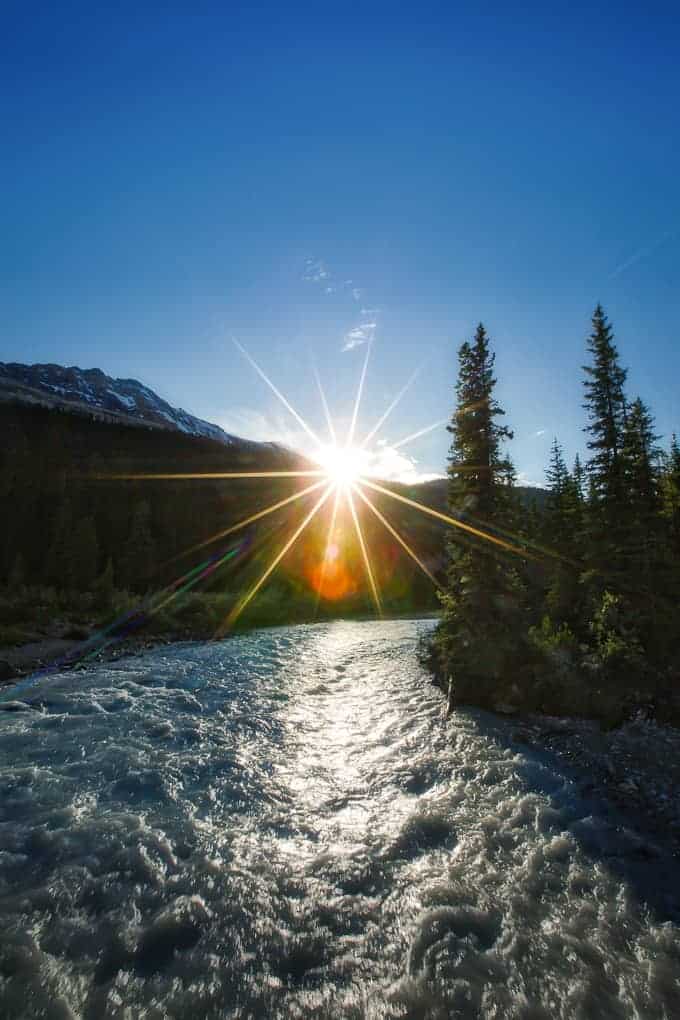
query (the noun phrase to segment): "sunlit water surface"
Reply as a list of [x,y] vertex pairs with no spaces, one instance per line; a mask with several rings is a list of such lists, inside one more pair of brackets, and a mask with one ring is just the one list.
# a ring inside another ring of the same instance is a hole
[[588,794],[588,776],[567,775],[554,763],[513,740],[513,723],[465,712],[444,723],[441,698],[416,665],[415,642],[429,622],[327,623],[257,633],[219,643],[167,647],[130,660],[51,678],[23,698],[29,709],[0,712],[0,1016],[59,1018],[363,1018],[677,1018],[680,1014],[680,934],[675,903],[677,871]]

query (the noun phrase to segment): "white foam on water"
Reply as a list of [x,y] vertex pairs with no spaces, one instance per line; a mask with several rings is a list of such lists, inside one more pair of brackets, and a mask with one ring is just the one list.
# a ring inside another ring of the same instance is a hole
[[415,643],[427,622],[335,623],[267,631],[215,643],[162,648],[131,660],[48,678],[22,697],[21,711],[0,711],[0,1013],[3,1017],[104,1018],[408,1018],[673,1018],[680,1016],[680,930],[672,894],[674,867],[603,805],[587,796],[587,776],[564,772],[553,760],[512,742],[512,724],[480,713],[458,713],[444,724],[441,699],[416,664]]

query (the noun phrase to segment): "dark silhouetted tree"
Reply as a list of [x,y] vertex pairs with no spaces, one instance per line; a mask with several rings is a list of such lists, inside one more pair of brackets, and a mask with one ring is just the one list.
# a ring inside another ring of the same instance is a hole
[[121,566],[122,583],[131,590],[142,591],[146,590],[152,581],[156,565],[156,549],[151,530],[151,510],[148,501],[142,500],[135,507],[132,517],[128,539],[124,547]]
[[586,473],[581,461],[579,454],[577,453],[575,457],[572,475],[577,495],[581,502],[584,500],[586,492]]
[[593,363],[585,366],[585,404],[588,420],[585,430],[590,437],[587,444],[591,454],[587,467],[590,480],[589,524],[590,550],[594,566],[605,567],[610,573],[620,568],[617,553],[621,546],[623,522],[621,514],[621,504],[625,497],[621,457],[626,416],[626,403],[624,389],[626,370],[621,367],[612,329],[602,308],[599,304],[592,317],[592,331],[588,340],[588,349]]
[[561,446],[556,438],[552,444],[550,461],[546,473],[548,492],[544,515],[545,543],[555,555],[547,559],[545,567],[548,580],[546,596],[546,607],[552,619],[558,624],[565,623],[575,627],[579,600],[577,559],[580,554],[579,544],[582,531],[582,499],[578,481],[568,471]]
[[71,501],[68,497],[64,496],[59,504],[56,515],[52,539],[48,552],[45,573],[47,581],[60,590],[68,590],[75,586],[73,563],[73,518]]
[[663,507],[662,512],[665,520],[672,561],[676,564],[676,572],[680,583],[680,446],[674,433],[672,437],[670,447],[661,481],[661,490]]
[[654,421],[649,411],[639,397],[629,407],[623,438],[621,457],[625,496],[620,512],[625,516],[625,537],[624,554],[627,561],[630,583],[648,588],[651,583],[653,569],[659,565],[661,534],[661,507],[660,451],[656,444],[659,438],[654,432]]
[[[474,690],[476,699],[495,696],[495,682],[506,675],[522,641],[522,590],[512,562],[490,542],[479,539],[472,541],[463,540],[453,529],[448,548],[449,561],[447,586],[442,596],[444,612],[434,643],[440,672],[454,675],[457,697],[463,700]],[[472,342],[464,342],[459,350],[459,374],[456,389],[456,406],[449,429],[453,437],[449,460],[449,499],[452,512],[464,517],[471,515],[490,531],[505,525],[513,512],[512,483],[514,474],[512,465],[502,448],[503,442],[513,437],[510,429],[498,421],[506,414],[495,399],[494,357],[484,328],[480,323]]]
[[624,390],[627,371],[620,366],[618,354],[613,338],[613,331],[602,308],[599,304],[592,317],[592,332],[588,340],[588,350],[592,357],[592,364],[584,366],[585,379],[585,407],[590,421],[585,430],[591,437],[587,444],[592,453],[588,468],[595,483],[598,496],[603,500],[620,495],[620,477],[617,467],[622,444],[626,415],[626,404]]
[[76,525],[74,529],[71,548],[72,564],[71,569],[74,587],[80,591],[92,591],[99,569],[99,546],[95,524],[91,515],[81,519]]
[[14,559],[9,575],[8,580],[10,589],[15,592],[25,584],[26,580],[26,571],[23,556],[21,552],[17,552]]
[[569,496],[570,478],[565,462],[562,448],[556,437],[552,443],[550,459],[546,474],[546,478],[548,485],[548,496],[546,501],[545,510],[546,539],[558,552],[565,554],[569,543],[568,526],[568,519],[566,511],[566,506]]
[[449,502],[453,510],[468,511],[487,521],[497,520],[507,512],[509,487],[514,479],[514,471],[510,459],[502,452],[502,443],[512,438],[512,431],[506,426],[498,423],[495,419],[504,417],[505,413],[493,396],[496,383],[494,372],[495,355],[490,351],[489,342],[484,326],[480,323],[472,343],[464,342],[459,350],[459,374],[456,389],[456,409],[448,429],[453,436],[449,460]]
[[98,607],[103,611],[107,611],[111,607],[115,590],[114,577],[114,572],[112,559],[109,556],[104,569],[97,579],[95,586]]

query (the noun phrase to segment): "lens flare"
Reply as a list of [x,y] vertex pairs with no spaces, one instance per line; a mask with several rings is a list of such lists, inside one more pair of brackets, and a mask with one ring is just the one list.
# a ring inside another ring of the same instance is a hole
[[359,478],[366,460],[358,449],[350,447],[328,446],[318,455],[319,463],[326,474],[329,482],[341,489],[347,488],[354,484]]
[[[435,574],[369,497],[366,488],[450,526],[465,538],[469,536],[526,560],[537,559],[538,549],[529,550],[523,539],[494,533],[420,503],[380,483],[374,476],[373,461],[375,454],[366,448],[417,377],[416,370],[357,447],[354,442],[371,349],[369,343],[364,357],[346,436],[340,441],[316,367],[314,373],[331,442],[326,446],[264,371],[238,341],[233,339],[237,348],[314,443],[316,468],[296,470],[250,471],[214,473],[97,475],[106,479],[151,480],[212,479],[216,480],[277,479],[310,479],[311,484],[271,504],[202,541],[183,554],[198,550],[293,504],[320,488],[324,490],[249,590],[236,599],[219,633],[231,628],[244,610],[261,589],[329,498],[333,496],[333,508],[323,548],[319,549],[313,537],[307,542],[304,573],[307,582],[319,599],[341,599],[364,587],[372,599],[378,614],[382,615],[382,600],[375,571],[374,560],[359,511],[375,516],[403,553],[411,558],[434,585],[438,584]],[[441,421],[419,429],[391,446],[396,450],[447,423]],[[339,525],[342,514],[355,536],[363,569],[356,570],[350,550],[353,543],[347,529]],[[209,573],[224,563],[222,559],[209,562]],[[556,555],[541,547],[540,552],[547,556]],[[380,563],[384,571],[385,561],[381,552]],[[203,564],[197,571],[199,578],[205,568]],[[361,499],[358,508],[353,495]]]

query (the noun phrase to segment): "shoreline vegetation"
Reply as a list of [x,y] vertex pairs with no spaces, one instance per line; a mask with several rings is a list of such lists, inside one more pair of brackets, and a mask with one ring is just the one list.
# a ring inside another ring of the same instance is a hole
[[[6,610],[10,604],[14,623],[0,627],[0,691],[34,674],[76,669],[94,662],[114,661],[164,645],[212,640],[233,603],[233,595],[193,593],[157,612],[158,596],[140,600],[125,592],[112,591],[104,594],[110,608],[106,617],[95,616],[102,599],[102,590],[88,593],[56,593],[51,590],[25,586],[19,594],[15,591],[0,598]],[[297,607],[288,605],[273,613],[271,605],[258,609],[257,604],[243,623],[231,633],[241,634],[270,627],[348,620],[362,621],[376,618],[363,604],[348,606],[343,612],[301,603]],[[388,613],[388,619],[437,619],[440,611],[414,607]]]
[[612,328],[599,304],[593,314],[584,373],[584,403],[588,458],[583,464],[578,455],[570,471],[557,437],[552,444],[546,505],[523,510],[516,497],[514,468],[506,452],[512,436],[495,396],[494,356],[484,327],[480,323],[473,340],[460,346],[456,406],[450,423],[449,504],[462,519],[485,529],[493,541],[462,539],[453,531],[447,542],[447,580],[441,595],[443,615],[433,635],[421,644],[420,659],[446,694],[452,684],[453,704],[473,705],[509,715],[530,713],[596,719],[607,730],[641,715],[678,727],[680,718],[680,447],[674,435],[666,451],[659,447],[652,414],[639,397],[631,400],[625,390],[627,371],[621,366]]

